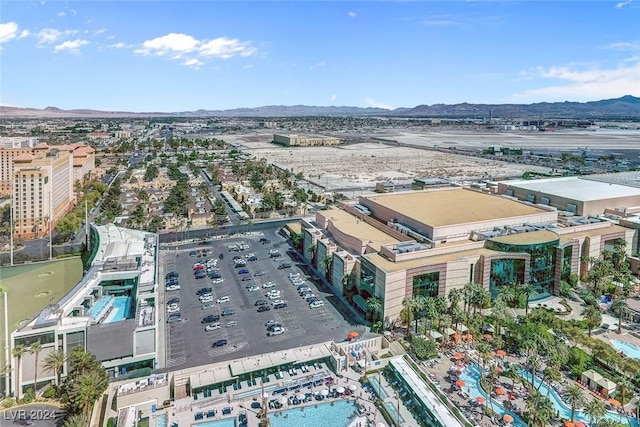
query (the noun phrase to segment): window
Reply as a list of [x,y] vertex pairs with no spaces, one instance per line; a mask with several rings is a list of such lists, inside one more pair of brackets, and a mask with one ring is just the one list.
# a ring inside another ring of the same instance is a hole
[[420,295],[430,297],[434,297],[438,296],[439,288],[439,271],[423,274],[417,275],[413,277],[413,296]]

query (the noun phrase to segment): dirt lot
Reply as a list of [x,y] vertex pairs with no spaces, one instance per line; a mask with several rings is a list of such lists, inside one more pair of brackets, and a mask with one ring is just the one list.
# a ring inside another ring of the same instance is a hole
[[544,168],[482,159],[472,157],[404,147],[391,147],[383,144],[369,143],[329,147],[284,148],[269,143],[271,135],[257,136],[233,136],[234,142],[239,143],[249,152],[259,158],[265,158],[270,162],[284,168],[290,168],[295,172],[301,172],[310,180],[329,189],[349,188],[361,186],[371,186],[380,181],[385,180],[400,184],[409,184],[417,177],[443,177],[461,180],[471,180],[481,178],[501,178],[521,176],[525,170],[532,170],[548,172],[548,168]]

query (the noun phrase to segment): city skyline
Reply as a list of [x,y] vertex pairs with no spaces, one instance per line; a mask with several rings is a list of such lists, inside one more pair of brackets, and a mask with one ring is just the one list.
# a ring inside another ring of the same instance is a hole
[[485,103],[489,104],[570,101],[582,102],[640,94],[640,38],[636,30],[640,15],[640,4],[629,0],[608,2],[403,2],[234,2],[4,2],[0,33],[2,71],[0,104],[17,107],[146,111],[178,111],[283,105],[341,105],[388,108],[411,107],[422,104]]

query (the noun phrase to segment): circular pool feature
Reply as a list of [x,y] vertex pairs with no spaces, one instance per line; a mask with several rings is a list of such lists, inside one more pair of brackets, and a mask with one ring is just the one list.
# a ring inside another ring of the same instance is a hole
[[36,277],[44,277],[49,276],[54,274],[53,271],[46,271],[41,273]]
[[45,297],[51,295],[52,292],[48,290],[43,290],[45,291],[41,291],[34,295],[34,296],[38,298],[43,297]]

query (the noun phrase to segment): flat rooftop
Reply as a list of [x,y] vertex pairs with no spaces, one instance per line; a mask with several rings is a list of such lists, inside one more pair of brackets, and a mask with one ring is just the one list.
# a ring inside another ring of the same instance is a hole
[[497,196],[459,188],[447,188],[442,190],[416,191],[383,195],[362,197],[365,199],[429,226],[437,227],[486,221],[519,216],[534,215],[548,212],[543,209]]
[[424,252],[425,256],[404,261],[394,262],[377,253],[362,255],[377,267],[387,272],[392,272],[419,267],[444,263],[470,257],[475,257],[485,255],[496,254],[500,252],[483,248],[473,249],[437,255],[430,255],[428,250]]
[[565,177],[561,178],[553,178],[534,180],[503,181],[501,183],[511,187],[515,187],[529,191],[552,195],[578,201],[592,201],[604,199],[611,199],[625,197],[637,197],[640,203],[640,188],[608,182],[604,182],[578,177]]
[[536,231],[521,233],[515,233],[488,239],[495,242],[513,245],[526,245],[541,244],[559,240],[560,236],[556,232],[545,230],[539,230],[541,231]]
[[331,209],[318,212],[332,222],[334,226],[344,233],[364,241],[369,241],[378,251],[382,246],[401,242],[399,240],[391,236],[361,220],[355,216],[341,209]]

